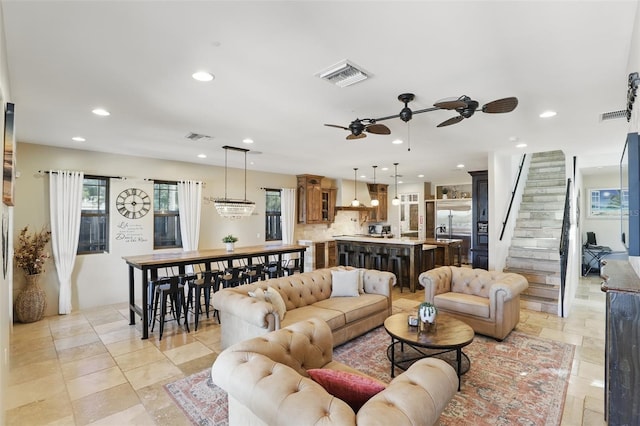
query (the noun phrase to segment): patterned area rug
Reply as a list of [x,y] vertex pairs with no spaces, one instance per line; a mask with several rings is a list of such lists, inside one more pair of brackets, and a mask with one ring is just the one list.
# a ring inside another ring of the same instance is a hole
[[[473,342],[463,350],[471,360],[471,370],[462,377],[462,387],[440,417],[439,425],[558,425],[561,421],[566,390],[571,369],[575,346],[530,336],[514,331],[502,342],[476,335]],[[167,391],[195,425],[227,425],[227,404],[226,393],[212,383],[209,369],[165,385]],[[390,342],[390,338],[382,326],[334,349],[334,359],[345,363],[385,382],[390,382],[390,363],[386,355],[386,348]]]

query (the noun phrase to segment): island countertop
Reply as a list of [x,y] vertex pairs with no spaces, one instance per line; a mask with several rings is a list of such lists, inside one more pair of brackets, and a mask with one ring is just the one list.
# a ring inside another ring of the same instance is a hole
[[354,235],[338,235],[333,237],[337,241],[346,241],[357,242],[372,243],[383,244],[404,245],[413,246],[425,244],[425,240],[421,239],[395,238],[387,238],[373,237]]

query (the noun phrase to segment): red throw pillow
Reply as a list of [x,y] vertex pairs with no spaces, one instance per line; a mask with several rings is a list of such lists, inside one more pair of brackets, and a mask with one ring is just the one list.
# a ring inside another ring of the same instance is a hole
[[360,375],[344,371],[328,369],[309,369],[307,372],[311,378],[322,386],[327,392],[349,404],[356,413],[370,398],[386,388],[386,385],[376,380]]

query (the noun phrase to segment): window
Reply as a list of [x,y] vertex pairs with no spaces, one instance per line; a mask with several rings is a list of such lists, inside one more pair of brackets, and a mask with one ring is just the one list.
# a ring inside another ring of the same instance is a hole
[[281,191],[278,189],[266,189],[266,196],[265,227],[265,241],[282,240],[281,217]]
[[80,254],[103,253],[108,251],[108,210],[109,178],[105,177],[85,176],[83,183],[83,189],[79,241],[77,253]]
[[182,247],[178,203],[177,182],[164,182],[156,181],[154,184],[154,248],[177,248]]

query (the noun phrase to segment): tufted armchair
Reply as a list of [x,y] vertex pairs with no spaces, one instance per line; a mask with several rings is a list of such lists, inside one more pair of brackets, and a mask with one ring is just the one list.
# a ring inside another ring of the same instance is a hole
[[498,340],[504,339],[519,322],[520,314],[520,293],[529,286],[526,278],[518,274],[450,266],[444,266],[422,273],[419,277],[419,282],[425,289],[425,301],[431,302],[440,310],[448,313],[471,326],[476,333],[491,336]]
[[258,337],[238,343],[224,350],[217,358],[212,367],[212,381],[228,393],[229,425],[341,425],[375,425],[414,426],[435,424],[443,410],[457,392],[458,380],[455,370],[444,361],[434,358],[428,358],[417,361],[408,370],[391,381],[387,387],[367,401],[356,414],[346,402],[331,395],[320,385],[308,377],[307,369],[328,369],[339,370],[366,376],[357,370],[332,359],[332,332],[324,321],[317,319],[310,319]]

